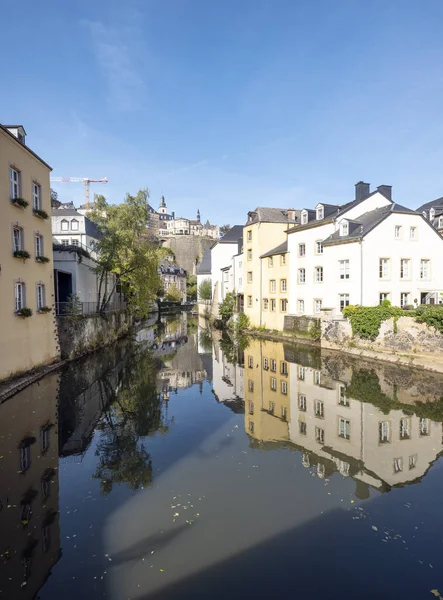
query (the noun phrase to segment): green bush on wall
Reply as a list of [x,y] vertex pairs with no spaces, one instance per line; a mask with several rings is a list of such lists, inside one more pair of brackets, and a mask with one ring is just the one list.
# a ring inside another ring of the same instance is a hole
[[384,300],[380,305],[371,307],[357,306],[349,306],[344,308],[342,315],[349,319],[352,327],[353,334],[358,336],[363,339],[369,339],[373,341],[377,338],[380,330],[381,323],[389,318],[394,317],[394,327],[398,317],[405,313],[403,310],[397,307],[392,306],[389,300]]

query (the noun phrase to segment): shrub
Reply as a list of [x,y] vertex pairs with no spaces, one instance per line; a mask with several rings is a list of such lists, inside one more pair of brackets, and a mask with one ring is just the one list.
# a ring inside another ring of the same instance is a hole
[[219,310],[221,318],[224,322],[228,321],[233,315],[236,304],[236,296],[234,292],[228,292],[222,303],[219,304]]
[[83,312],[83,308],[81,300],[79,294],[71,294],[67,299],[66,310],[66,314],[70,316],[80,316]]
[[392,306],[388,300],[384,300],[380,305],[371,307],[357,306],[349,306],[344,308],[342,315],[349,319],[352,327],[353,334],[358,336],[363,339],[369,339],[373,341],[377,338],[380,330],[381,323],[394,316],[394,320],[404,313],[400,308]]
[[38,312],[41,313],[48,313],[52,311],[52,308],[48,306],[44,306],[40,308]]
[[41,209],[35,209],[34,207],[33,212],[33,214],[38,217],[46,220],[49,216],[47,212]]
[[319,341],[321,338],[322,330],[320,325],[312,324],[309,328],[308,332],[308,336],[311,340],[315,341]]
[[42,263],[47,263],[51,260],[49,258],[41,255],[40,256],[36,256],[36,261]]
[[33,313],[31,309],[27,307],[23,307],[15,312],[16,315],[22,317],[22,318],[26,318],[31,317]]
[[18,197],[10,200],[14,204],[23,208],[26,208],[29,204],[29,202],[22,198]]
[[24,250],[17,250],[13,252],[13,255],[14,257],[23,259],[24,261],[30,258],[30,253]]
[[443,306],[437,305],[430,305],[426,308],[421,308],[421,307],[416,310],[415,320],[419,323],[425,323],[429,326],[434,328],[441,333],[443,333]]
[[200,284],[198,288],[198,296],[200,300],[206,301],[210,301],[212,298],[212,287],[211,280],[209,279],[204,279]]
[[242,312],[238,314],[237,326],[239,330],[249,329],[250,325],[250,320],[248,316],[244,313]]

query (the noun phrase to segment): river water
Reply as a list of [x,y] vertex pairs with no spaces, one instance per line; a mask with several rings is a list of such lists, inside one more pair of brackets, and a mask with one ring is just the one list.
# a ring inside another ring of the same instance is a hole
[[0,405],[0,599],[73,600],[103,598],[113,600],[205,598],[231,599],[287,597],[304,599],[443,598],[443,493],[442,464],[443,376],[401,367],[358,361],[350,357],[291,344],[246,340],[237,347],[198,328],[197,323],[184,315],[140,332],[136,340],[117,344],[48,376]]

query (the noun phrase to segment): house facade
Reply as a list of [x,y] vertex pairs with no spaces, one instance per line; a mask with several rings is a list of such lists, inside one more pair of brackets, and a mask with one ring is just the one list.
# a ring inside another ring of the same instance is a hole
[[280,245],[261,256],[261,266],[260,270],[261,276],[261,309],[262,313],[261,320],[261,325],[268,329],[283,330],[285,316],[289,310],[289,285],[290,263],[290,255],[287,249],[287,240]]
[[233,261],[233,257],[241,252],[243,228],[241,225],[235,225],[218,241],[211,247],[211,276],[213,293],[212,296],[215,307],[222,302],[227,293],[234,290]]
[[181,298],[182,303],[187,301],[187,290],[186,286],[187,282],[187,274],[185,270],[178,265],[166,259],[165,259],[160,262],[159,269],[159,274],[164,288],[165,296],[170,292],[177,290]]
[[443,240],[430,222],[421,214],[393,202],[391,186],[379,186],[372,194],[367,183],[359,182],[356,186],[356,198],[344,206],[317,205],[314,211],[302,210],[300,226],[288,230],[288,250],[291,256],[291,275],[289,283],[289,313],[296,315],[311,315],[320,316],[322,308],[334,309],[340,313],[346,305],[354,304],[372,306],[388,299],[393,305],[402,306],[424,303],[440,303],[443,299],[443,274],[437,267],[443,248]]
[[52,169],[26,145],[26,131],[20,126],[0,126],[0,247],[1,265],[0,288],[0,326],[2,333],[0,340],[0,380],[10,376],[54,361],[58,356],[55,327],[52,314],[53,303],[53,278],[51,221],[48,217],[51,211],[49,174]]
[[[263,268],[262,256],[286,241],[286,231],[288,227],[295,226],[299,219],[299,212],[294,209],[284,209],[259,207],[254,211],[249,212],[247,222],[243,229],[243,237],[244,257],[243,266],[244,306],[244,312],[249,318],[252,326],[263,326],[263,298],[271,298],[271,292],[264,296]],[[280,311],[278,306],[276,312]],[[269,309],[266,314],[269,315]]]

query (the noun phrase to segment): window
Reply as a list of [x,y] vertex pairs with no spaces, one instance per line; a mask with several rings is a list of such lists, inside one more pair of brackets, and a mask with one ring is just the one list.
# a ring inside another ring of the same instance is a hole
[[341,475],[345,477],[349,476],[350,469],[350,465],[348,462],[341,460],[339,460],[338,467],[338,469]]
[[270,291],[271,293],[275,293],[276,291],[276,281],[277,280],[274,279],[270,280]]
[[339,420],[339,434],[338,432],[339,437],[349,440],[350,438],[350,421],[344,418],[340,417]]
[[32,191],[33,209],[36,210],[40,210],[41,208],[41,187],[39,184],[33,183],[32,186]]
[[339,403],[340,405],[349,407],[350,404],[345,392],[346,392],[346,389],[344,385],[340,385],[339,388]]
[[342,221],[340,224],[340,236],[347,236],[349,232],[349,225],[347,221]]
[[412,455],[410,456],[409,457],[409,468],[410,470],[415,468],[417,463],[417,455]]
[[276,372],[277,370],[277,361],[275,359],[271,359],[270,362],[270,369],[272,372]]
[[410,439],[410,419],[408,418],[401,418],[400,421],[400,438],[401,440]]
[[302,211],[301,216],[301,224],[304,225],[308,223],[308,215],[307,211]]
[[276,391],[277,387],[277,381],[275,377],[271,377],[270,382],[270,386],[272,391]]
[[306,396],[304,395],[299,395],[298,402],[298,406],[300,411],[306,412],[307,408],[307,403]]
[[71,230],[76,231],[78,231],[79,227],[79,223],[78,220],[74,219],[72,219],[71,222]]
[[269,257],[268,260],[268,265],[269,267],[273,267],[274,266],[273,257]]
[[263,359],[263,368],[266,370],[270,369],[269,368],[269,359],[265,357]]
[[287,394],[287,382],[285,381],[281,381],[281,393],[285,395]]
[[46,307],[45,300],[45,285],[43,284],[37,284],[36,287],[36,299],[37,311],[41,310],[45,305]]
[[252,307],[253,303],[252,301],[252,297],[250,294],[248,297],[248,307]]
[[50,444],[50,427],[46,426],[40,429],[40,449],[42,454],[46,453],[49,448]]
[[254,414],[254,404],[253,402],[249,402],[249,414]]
[[15,285],[15,311],[18,311],[26,306],[25,301],[25,284],[21,282],[16,282]]
[[389,293],[385,293],[383,292],[379,294],[379,304],[382,304],[383,301],[388,300],[389,300]]
[[407,292],[402,292],[400,295],[400,303],[401,307],[405,307],[405,306],[409,305],[409,293]]
[[315,400],[315,416],[320,418],[324,418],[324,404],[323,402],[319,400]]
[[402,235],[402,227],[398,225],[396,225],[394,229],[394,237],[397,239],[401,239]]
[[297,311],[300,313],[304,313],[304,301],[303,299],[299,299],[298,301],[297,299]]
[[379,423],[379,443],[389,443],[390,441],[390,422],[388,421],[384,421]]
[[264,298],[263,301],[263,308],[264,310],[268,310],[269,300],[266,298]]
[[[281,416],[282,420],[286,421],[287,419],[287,409],[286,407],[282,407],[281,410]],[[288,392],[283,392],[283,391],[281,392],[285,394]]]
[[65,246],[69,246],[69,240],[65,239],[64,238],[61,242],[62,245]]
[[307,433],[307,426],[306,422],[300,421],[299,424],[299,431],[301,435],[306,435]]
[[300,257],[304,257],[306,254],[306,247],[304,243],[300,243],[298,247],[298,253]]
[[248,283],[252,283],[253,279],[253,276],[252,271],[248,271],[250,272],[247,272],[247,281]]
[[247,241],[250,242],[252,241],[252,230],[248,230],[247,233]]
[[319,206],[318,208],[317,206],[316,216],[317,220],[320,220],[324,218],[324,208],[323,206]]
[[305,367],[299,366],[298,375],[299,380],[305,380]]
[[275,312],[276,310],[276,301],[275,299],[271,299],[270,302],[270,310],[271,312]]
[[253,434],[254,432],[254,423],[253,421],[249,421],[249,432]]
[[308,454],[304,453],[302,453],[302,456],[301,461],[304,467],[309,468],[310,466],[310,458]]
[[319,313],[321,311],[322,305],[322,300],[320,299],[315,299],[314,302],[314,311],[315,313]]
[[38,257],[43,256],[43,238],[41,235],[37,234],[35,236],[35,256]]
[[14,227],[13,230],[13,252],[23,250],[23,229],[19,227]]
[[284,254],[280,256],[280,262],[281,266],[285,266],[286,264],[286,255]]
[[419,428],[420,436],[428,436],[429,434],[430,427],[429,426],[429,419],[427,418],[420,418],[419,423]]
[[281,292],[286,292],[287,290],[287,280],[285,279],[281,279],[280,282],[280,286]]
[[314,373],[314,382],[316,385],[320,385],[321,383],[321,371],[317,371],[317,369]]
[[349,294],[340,294],[339,297],[339,304],[340,312],[343,312],[343,309],[347,306],[349,306],[350,302],[349,298]]
[[247,259],[248,261],[252,260],[252,249],[248,249],[247,252]]
[[317,241],[315,242],[316,254],[319,254],[317,255],[323,254],[323,245],[321,241]]
[[75,239],[71,239],[71,245],[74,246],[78,247],[79,245],[79,240]]
[[318,443],[324,444],[325,434],[324,429],[317,427],[315,427],[315,438]]
[[254,382],[252,380],[248,380],[248,388],[249,392],[254,392]]
[[400,278],[403,279],[409,279],[411,274],[410,269],[410,260],[408,259],[401,259],[400,264]]
[[280,366],[280,373],[283,375],[287,375],[288,373],[288,363],[285,361],[281,361]]
[[389,273],[390,259],[386,258],[380,258],[379,261],[379,278],[382,279],[388,279],[389,277]]
[[287,312],[287,309],[288,303],[287,299],[282,299],[281,302],[281,312]]
[[298,283],[300,284],[304,284],[306,281],[306,272],[304,268],[300,268],[302,269],[298,269]]
[[69,222],[67,220],[63,219],[61,222],[61,231],[68,231],[69,229]]
[[417,228],[415,227],[410,227],[410,239],[412,240],[416,240],[417,238]]
[[350,278],[349,267],[349,260],[340,260],[339,263],[339,278],[342,280],[348,279]]
[[253,358],[252,356],[248,356],[248,368],[253,368]]
[[10,196],[11,200],[15,200],[14,199],[19,197],[20,195],[20,176],[19,171],[15,170],[14,168],[10,168]]
[[28,445],[20,447],[20,471],[23,472],[27,471],[29,469],[31,461],[30,452],[30,447],[31,446]]
[[438,229],[443,228],[443,218],[441,215],[438,220]]
[[403,459],[401,458],[395,458],[394,461],[393,466],[394,464],[394,473],[397,473],[402,471],[403,469]]
[[317,466],[317,476],[322,479],[324,479],[326,474],[326,469],[324,464],[318,463]]
[[430,271],[429,266],[430,261],[427,259],[422,259],[420,262],[420,279],[429,279],[429,275]]
[[318,283],[323,282],[323,267],[319,266],[320,267],[315,267],[315,282],[317,282]]

